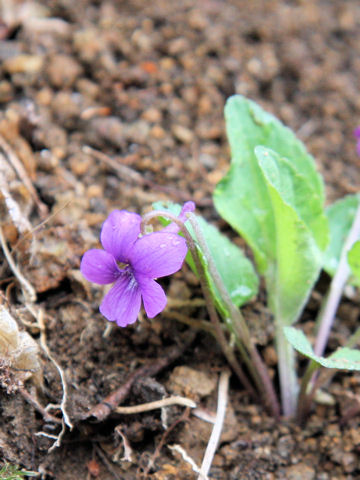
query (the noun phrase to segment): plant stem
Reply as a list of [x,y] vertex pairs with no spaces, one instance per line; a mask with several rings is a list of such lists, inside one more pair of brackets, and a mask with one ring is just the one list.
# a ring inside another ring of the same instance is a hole
[[308,392],[308,387],[314,373],[319,367],[315,361],[311,360],[308,366],[302,379],[301,384],[300,391],[298,399],[297,418],[300,425],[304,423],[308,415],[311,405],[313,397],[315,393],[311,387],[311,392]]
[[[268,407],[275,418],[279,418],[280,410],[277,397],[266,367],[263,362],[252,339],[244,318],[239,310],[233,303],[213,260],[204,237],[194,214],[189,213],[189,220],[193,228],[200,247],[204,254],[208,262],[208,267],[213,280],[230,315],[231,321],[225,324],[232,329],[230,330],[235,334],[235,338],[240,339],[243,344],[248,351],[250,355],[253,365],[250,370],[251,371],[259,389],[263,394],[263,398],[265,403]],[[255,372],[253,367],[255,365]]]
[[279,379],[281,395],[281,402],[284,415],[288,417],[294,416],[296,410],[298,386],[295,365],[295,353],[293,348],[284,335],[283,326],[285,324],[275,317],[276,325],[276,346],[278,357],[278,363]]
[[321,356],[323,355],[333,323],[338,306],[345,286],[350,273],[350,269],[347,260],[347,255],[348,251],[360,235],[360,203],[359,203],[352,226],[344,244],[339,261],[338,267],[330,285],[330,288],[325,300],[325,304],[321,310],[316,323],[319,325],[317,336],[314,349],[315,354]]
[[[314,349],[315,355],[322,356],[326,347],[337,309],[341,299],[342,294],[350,273],[350,269],[347,260],[347,254],[352,245],[360,237],[360,202],[359,202],[350,231],[345,241],[340,257],[338,267],[332,280],[328,291],[316,321],[317,333]],[[304,422],[310,410],[313,398],[318,387],[321,383],[316,372],[317,368],[314,367],[315,362],[311,360],[308,365],[307,369],[302,380],[301,389],[299,398],[298,419],[300,423]],[[350,348],[356,344],[360,335],[360,327],[348,341],[346,346]],[[325,378],[332,378],[330,372]]]
[[[314,367],[315,361],[310,361],[302,380],[301,389],[299,397],[298,410],[297,417],[300,424],[304,423],[309,413],[313,399],[317,389],[330,382],[332,378],[337,372],[337,370],[329,369],[324,369],[318,374],[314,375],[317,369]],[[358,344],[360,339],[360,327],[358,327],[354,334],[349,339],[343,347],[352,348]]]
[[232,349],[229,345],[222,329],[220,321],[212,299],[211,293],[206,278],[204,270],[199,258],[197,248],[195,243],[189,232],[183,222],[174,215],[168,212],[154,211],[144,215],[140,230],[143,231],[145,226],[152,218],[165,217],[169,219],[177,225],[183,234],[194,261],[199,278],[200,284],[202,288],[210,319],[216,333],[216,338],[219,343],[226,358],[243,385],[252,396],[256,399],[257,396],[255,391],[241,367]]
[[358,327],[356,331],[353,334],[348,340],[344,346],[348,348],[352,348],[357,345],[360,339],[360,327]]

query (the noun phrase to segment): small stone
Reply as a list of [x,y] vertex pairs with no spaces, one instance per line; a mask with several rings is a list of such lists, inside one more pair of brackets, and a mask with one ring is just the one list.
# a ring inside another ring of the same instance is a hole
[[86,97],[90,98],[94,100],[100,95],[101,91],[100,87],[97,84],[86,78],[81,78],[77,80],[76,85],[78,91],[85,97]]
[[152,123],[156,123],[161,121],[162,119],[162,115],[161,111],[153,107],[152,107],[147,110],[145,110],[142,114],[142,118],[147,121]]
[[345,472],[348,473],[352,473],[357,467],[357,458],[355,454],[348,452],[350,453],[344,453],[341,458],[341,464],[343,467]]
[[66,147],[67,143],[67,138],[66,131],[54,124],[50,123],[47,123],[40,127],[42,128],[37,128],[34,132],[34,141],[42,146],[46,148],[51,149],[58,147]]
[[164,130],[161,126],[157,125],[153,125],[155,126],[150,130],[150,135],[155,138],[158,139],[163,139],[166,135],[165,131]]
[[92,160],[91,157],[85,154],[80,152],[69,157],[68,161],[71,169],[72,173],[78,176],[84,175],[89,169],[90,165],[92,164]]
[[53,98],[52,105],[52,109],[55,116],[58,122],[63,126],[67,128],[74,128],[76,125],[75,121],[80,117],[80,113],[81,111],[80,106],[81,94],[74,94],[70,92],[60,91]]
[[43,63],[43,57],[36,55],[32,55],[22,54],[15,57],[7,59],[3,63],[3,67],[6,72],[11,74],[22,73],[32,73],[30,74],[38,73],[42,69]]
[[315,475],[315,470],[311,467],[303,463],[299,463],[297,464],[292,466],[286,469],[286,476],[287,480],[313,480],[316,478]]
[[163,57],[160,61],[160,65],[161,69],[169,71],[169,70],[173,69],[176,65],[176,63],[174,59],[170,57]]
[[212,103],[208,95],[204,95],[200,97],[198,104],[198,112],[200,116],[210,114],[213,108]]
[[5,80],[0,82],[0,103],[4,103],[9,102],[13,99],[14,93],[14,91],[11,83]]
[[172,55],[177,55],[184,52],[189,50],[189,44],[187,39],[183,37],[178,37],[170,42],[168,46],[169,52]]
[[174,125],[172,129],[172,131],[177,140],[181,141],[183,143],[188,144],[192,142],[194,138],[194,135],[192,131],[185,127],[181,125]]
[[351,428],[350,433],[349,431],[352,441],[352,443],[355,445],[359,445],[360,443],[360,432],[359,430],[355,428]]
[[36,102],[41,105],[44,106],[48,106],[51,104],[53,97],[53,91],[49,88],[45,87],[37,92],[36,97]]
[[201,371],[196,370],[186,366],[180,366],[173,369],[168,382],[168,387],[174,394],[189,396],[193,398],[204,397],[210,395],[216,387],[216,379]]
[[81,65],[73,59],[73,57],[63,54],[58,54],[51,57],[47,68],[47,72],[49,79],[53,86],[57,88],[68,88],[72,86],[77,78],[81,75],[82,71]]
[[95,28],[87,28],[89,29],[82,30],[75,32],[74,37],[74,45],[75,49],[78,53],[82,61],[89,63],[94,62],[99,55],[101,51],[105,48],[105,43]]
[[103,196],[104,195],[103,188],[99,185],[95,184],[90,186],[87,188],[86,194],[88,198],[98,198]]
[[265,348],[264,353],[264,357],[265,361],[268,366],[273,366],[277,365],[278,357],[277,359],[277,354],[275,349],[273,346],[269,346]]

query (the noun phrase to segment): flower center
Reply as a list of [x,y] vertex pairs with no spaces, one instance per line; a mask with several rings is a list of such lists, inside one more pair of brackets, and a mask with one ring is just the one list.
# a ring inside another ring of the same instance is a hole
[[126,268],[130,265],[129,264],[122,262],[117,262],[118,267],[123,270],[126,269],[128,269]]

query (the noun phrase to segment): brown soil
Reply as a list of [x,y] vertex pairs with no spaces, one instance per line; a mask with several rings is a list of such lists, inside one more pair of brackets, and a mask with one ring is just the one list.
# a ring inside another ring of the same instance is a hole
[[[188,395],[213,412],[216,407],[216,379],[226,363],[210,335],[192,331],[171,318],[173,311],[194,318],[206,318],[205,309],[189,305],[188,300],[201,296],[196,280],[186,268],[164,283],[170,298],[184,300],[184,307],[171,307],[152,322],[144,318],[130,328],[107,331],[107,321],[97,312],[104,290],[84,282],[78,270],[82,252],[97,245],[101,224],[112,209],[119,208],[143,213],[149,210],[153,201],[168,199],[174,201],[195,200],[200,214],[224,228],[212,206],[212,191],[229,166],[229,152],[224,130],[223,109],[226,97],[239,92],[256,100],[296,131],[316,158],[327,184],[328,202],[359,190],[360,180],[352,130],[360,120],[360,6],[358,0],[275,1],[215,0],[153,1],[44,0],[36,2],[3,0],[0,22],[0,135],[0,176],[21,210],[16,225],[4,205],[4,189],[0,195],[3,231],[21,272],[36,290],[37,298],[33,304],[1,255],[1,299],[18,323],[40,343],[42,311],[48,350],[64,371],[68,387],[67,410],[75,428],[63,436],[60,447],[48,452],[61,428],[26,400],[6,359],[7,352],[1,352],[1,385],[0,450],[4,459],[41,474],[41,478],[67,480],[91,478],[112,479],[153,478],[157,480],[197,478],[188,463],[169,446],[178,444],[200,465],[210,433],[210,425],[178,407],[168,408],[166,424],[173,427],[167,434],[159,410],[133,415],[113,414],[100,421],[87,413],[107,396],[122,386],[121,402],[132,406],[174,393]],[[235,378],[231,384],[228,421],[210,473],[213,479],[360,479],[360,440],[358,417],[339,423],[360,393],[360,375],[339,375],[328,391],[334,402],[333,406],[317,404],[305,428],[286,421],[277,424],[249,399]],[[61,403],[62,387],[57,368],[42,349],[43,382],[29,380],[24,387],[43,406]],[[275,373],[271,321],[262,301],[258,300],[245,309],[270,370]],[[355,328],[360,310],[356,300],[347,299],[340,309],[330,347],[342,342]],[[304,328],[310,333],[323,290],[320,285],[303,317]],[[132,448],[132,461],[125,460],[120,429]],[[138,372],[135,382],[125,390],[124,384],[133,372]],[[48,412],[60,419],[59,409]]]

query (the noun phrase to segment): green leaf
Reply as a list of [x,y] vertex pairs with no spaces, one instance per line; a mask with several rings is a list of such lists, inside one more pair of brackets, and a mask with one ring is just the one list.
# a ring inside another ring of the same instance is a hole
[[360,199],[360,195],[348,195],[333,204],[326,209],[326,214],[329,220],[330,236],[330,242],[325,254],[324,263],[324,268],[329,275],[333,276],[337,269],[342,249],[345,241],[350,231]]
[[319,198],[302,174],[298,173],[290,162],[271,150],[260,146],[255,148],[255,152],[270,198],[270,207],[273,211],[275,248],[273,264],[266,274],[268,290],[272,309],[281,323],[289,325],[295,321],[300,313],[312,287],[318,276],[322,263],[322,250],[327,246],[327,220],[324,214]]
[[[245,256],[241,249],[234,244],[214,226],[198,215],[197,220],[220,276],[233,302],[236,306],[240,306],[256,295],[258,290],[258,278],[252,264]],[[199,246],[200,257],[207,276],[212,294],[218,308],[223,315],[227,316],[226,309],[210,275],[207,263]],[[168,211],[176,215],[180,214],[181,206],[176,204],[165,205],[160,202],[155,202],[152,207],[156,210]],[[197,272],[191,256],[189,252],[186,261],[195,273]],[[194,240],[196,240],[195,234],[189,222],[187,222],[186,226]],[[165,224],[171,223],[167,220],[161,223]]]
[[295,349],[305,356],[316,362],[318,365],[326,368],[344,370],[360,370],[360,350],[352,349],[345,347],[337,349],[335,352],[328,357],[321,357],[315,354],[309,341],[306,337],[303,332],[293,327],[285,327],[284,330],[286,338]]
[[360,241],[356,241],[348,252],[347,257],[350,268],[355,278],[355,282],[359,287],[360,285]]
[[234,96],[229,99],[225,108],[226,126],[232,154],[231,166],[228,173],[218,184],[214,194],[215,205],[220,215],[245,239],[252,249],[259,272],[265,276],[269,305],[275,317],[280,381],[283,411],[289,416],[295,411],[297,386],[293,350],[284,337],[281,327],[295,322],[300,314],[321,268],[323,252],[328,242],[328,225],[323,213],[324,195],[323,181],[315,168],[314,160],[294,134],[278,120],[255,103],[241,96]]
[[29,471],[21,470],[17,465],[13,465],[5,461],[5,462],[2,466],[1,464],[0,473],[0,480],[21,480],[25,478],[26,477],[34,477],[38,476],[38,473]]
[[278,120],[255,103],[237,94],[228,100],[225,109],[227,132],[231,148],[232,158],[231,168],[228,173],[220,182],[215,190],[214,199],[216,208],[220,214],[236,231],[242,235],[252,249],[260,272],[264,274],[269,267],[269,263],[275,259],[275,231],[273,214],[270,204],[269,192],[266,186],[255,155],[255,147],[261,145],[272,149],[290,161],[296,172],[304,176],[311,189],[318,198],[320,205],[324,202],[323,183],[321,177],[316,171],[313,159],[307,152],[303,144],[295,136],[291,130],[286,127]]

